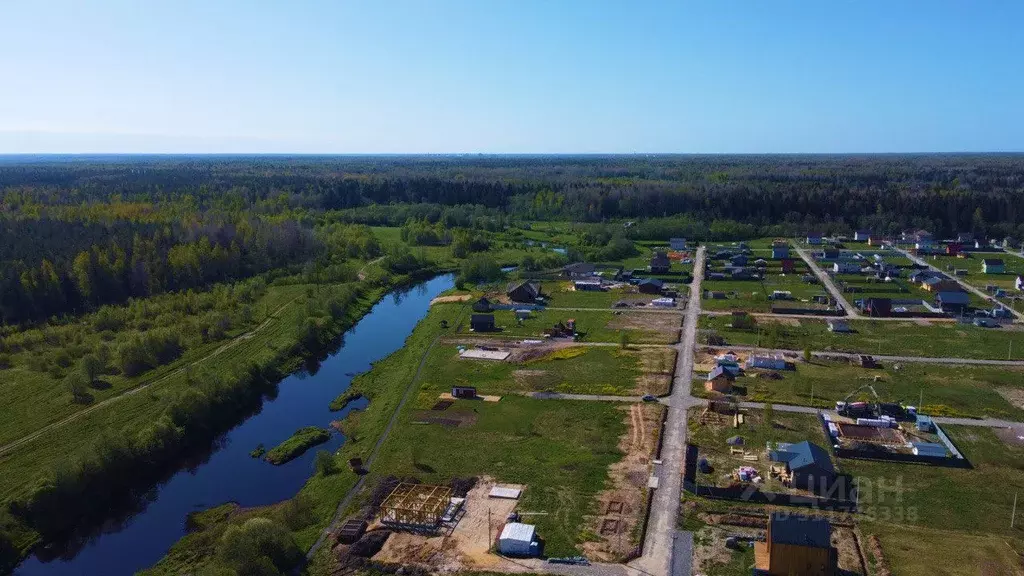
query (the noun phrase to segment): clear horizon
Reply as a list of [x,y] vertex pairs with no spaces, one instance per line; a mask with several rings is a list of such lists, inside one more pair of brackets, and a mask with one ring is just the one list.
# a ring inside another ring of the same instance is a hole
[[189,0],[167,5],[111,0],[85,5],[66,0],[5,5],[0,22],[0,63],[14,81],[0,95],[0,154],[166,154],[429,155],[1014,153],[1024,149],[1024,37],[1015,28],[1024,18],[1023,3],[994,1],[981,6],[942,0],[926,4],[870,2],[854,3],[649,3],[634,5],[597,1],[536,2],[400,1],[373,4],[318,2],[295,5],[227,0],[213,4]]

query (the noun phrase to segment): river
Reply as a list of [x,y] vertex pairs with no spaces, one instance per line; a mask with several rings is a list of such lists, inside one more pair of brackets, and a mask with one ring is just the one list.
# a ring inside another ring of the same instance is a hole
[[335,432],[330,441],[279,467],[249,456],[250,451],[261,443],[269,449],[303,426],[326,426],[333,420],[342,418],[348,410],[363,408],[366,400],[351,403],[344,412],[329,412],[328,403],[349,387],[353,375],[368,370],[371,364],[400,348],[415,326],[427,313],[431,299],[454,285],[453,275],[443,275],[404,290],[394,291],[376,304],[344,337],[341,347],[322,361],[314,371],[306,370],[284,378],[275,398],[265,400],[260,411],[231,430],[218,441],[212,451],[200,464],[181,469],[168,480],[153,490],[144,509],[93,538],[65,558],[44,561],[37,555],[26,560],[14,571],[17,576],[53,575],[108,576],[131,574],[155,564],[185,532],[186,517],[189,513],[233,501],[245,507],[267,505],[292,497],[313,473],[313,459],[317,449],[336,450],[345,439]]

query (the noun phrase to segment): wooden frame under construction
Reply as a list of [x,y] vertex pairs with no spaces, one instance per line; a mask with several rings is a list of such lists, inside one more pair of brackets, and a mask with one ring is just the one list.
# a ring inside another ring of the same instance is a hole
[[452,492],[450,487],[432,485],[400,483],[381,505],[381,523],[403,526],[433,528],[439,525],[444,514],[449,505]]

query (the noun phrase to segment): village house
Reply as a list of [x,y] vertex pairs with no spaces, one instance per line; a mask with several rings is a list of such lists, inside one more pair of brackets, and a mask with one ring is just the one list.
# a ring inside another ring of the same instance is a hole
[[795,265],[793,260],[787,258],[781,260],[781,269],[783,273],[791,273],[795,272]]
[[743,254],[739,254],[731,257],[729,262],[734,266],[740,266],[738,267],[746,266],[748,262],[748,257]]
[[495,318],[493,314],[472,314],[470,322],[470,327],[472,331],[479,332],[485,332],[494,331],[496,327],[495,322]]
[[529,303],[535,302],[538,298],[542,296],[541,286],[540,282],[526,281],[510,284],[506,295],[514,302]]
[[1003,259],[993,258],[983,259],[982,266],[983,273],[990,274],[1003,274],[1005,271],[1005,265]]
[[852,333],[853,331],[850,326],[845,320],[835,319],[827,320],[828,331],[834,333]]
[[1018,275],[1015,280],[1015,284],[1014,285],[1016,290],[1020,291],[1024,290],[1024,276]]
[[788,471],[791,476],[793,486],[814,492],[825,492],[835,481],[835,469],[827,451],[818,445],[805,441],[793,444],[780,443],[773,449],[769,449],[769,460],[776,462],[785,463]]
[[945,254],[952,256],[956,256],[962,253],[963,249],[963,245],[958,242],[951,242],[945,245]]
[[962,291],[962,288],[959,283],[955,281],[937,277],[930,277],[922,282],[921,287],[926,291],[937,293],[940,292],[951,292]]
[[492,306],[490,301],[486,297],[482,297],[472,305],[472,310],[475,312],[488,312],[492,311]]
[[573,279],[589,277],[595,275],[596,268],[593,263],[578,262],[576,263],[568,264],[563,269],[563,275],[567,278]]
[[649,265],[649,272],[656,274],[664,274],[669,272],[671,265],[668,255],[664,252],[658,251],[651,257]]
[[833,272],[837,274],[856,274],[861,272],[861,266],[855,262],[835,262],[833,265]]
[[866,230],[857,230],[854,234],[854,241],[862,242],[866,242],[871,236],[870,231]]
[[970,300],[968,294],[961,291],[955,292],[939,292],[935,297],[935,305],[944,312],[957,315],[961,315],[966,312],[969,307]]
[[973,233],[969,232],[960,232],[957,236],[956,241],[961,244],[966,243],[973,243],[975,240]]
[[662,280],[655,278],[644,278],[637,283],[637,287],[640,292],[646,294],[661,294],[664,287],[664,283]]
[[789,258],[789,247],[788,242],[784,241],[777,240],[773,241],[772,250],[772,259],[778,260],[781,259]]
[[716,366],[707,376],[705,384],[705,390],[711,392],[716,392],[724,394],[729,394],[732,390],[732,384],[735,379],[735,375],[731,372],[727,370],[722,366]]
[[771,356],[765,355],[750,355],[745,363],[745,367],[748,369],[754,368],[774,370],[784,370],[788,367],[786,360],[780,355],[775,355]]
[[838,551],[831,544],[832,531],[829,521],[824,518],[813,518],[786,512],[773,512],[768,521],[765,542],[758,541],[754,543],[755,564],[753,572],[755,576],[835,576],[838,572]]
[[808,233],[805,240],[806,244],[811,245],[822,245],[822,233]]
[[670,249],[677,251],[687,250],[686,240],[683,238],[670,238],[669,243]]

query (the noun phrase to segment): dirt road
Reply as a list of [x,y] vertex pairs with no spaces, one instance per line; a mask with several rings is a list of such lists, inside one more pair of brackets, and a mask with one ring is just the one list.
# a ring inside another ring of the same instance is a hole
[[[688,302],[681,341],[677,346],[677,361],[672,392],[668,399],[669,406],[664,432],[661,456],[662,463],[655,471],[660,483],[654,493],[642,557],[629,565],[654,575],[672,574],[673,558],[677,535],[676,525],[678,517],[682,492],[682,479],[687,427],[687,410],[690,405],[697,323],[700,310],[700,298],[693,298]],[[697,252],[691,294],[700,294],[704,272],[705,248],[701,247]]]
[[850,318],[860,318],[859,313],[849,303],[833,282],[831,277],[822,270],[807,251],[803,248],[795,247],[795,250],[817,276],[836,301],[842,305],[846,313],[846,316]]

